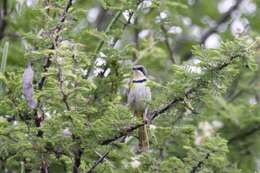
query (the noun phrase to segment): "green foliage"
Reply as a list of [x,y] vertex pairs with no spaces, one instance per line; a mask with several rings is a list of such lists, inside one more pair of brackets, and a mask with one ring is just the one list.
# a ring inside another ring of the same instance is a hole
[[[213,0],[205,1],[179,1],[166,0],[162,1],[116,0],[85,1],[81,0],[35,1],[28,5],[29,1],[11,0],[8,4],[8,15],[4,18],[0,17],[1,54],[0,87],[0,172],[26,172],[61,173],[65,172],[150,173],[250,173],[259,170],[260,142],[259,133],[260,129],[259,52],[258,22],[259,2],[254,2],[257,9],[253,14],[241,13],[241,17],[249,21],[250,30],[234,37],[229,30],[233,11],[222,14],[217,11],[218,2]],[[156,115],[147,126],[149,130],[150,148],[147,153],[137,153],[138,141],[138,128],[143,125],[141,120],[133,116],[126,103],[127,90],[133,64],[142,64],[148,69],[149,75],[148,85],[152,91],[152,100],[149,104],[149,115]],[[32,83],[34,90],[32,97],[37,101],[37,106],[34,110],[29,107],[23,94],[23,72],[26,63],[32,63],[34,74]],[[204,32],[191,34],[194,28],[203,28],[219,35],[222,40],[217,48],[208,48],[202,37]],[[216,24],[223,15],[230,15],[222,23],[227,29],[211,26],[210,21]],[[180,33],[169,32],[172,27],[181,27]],[[2,23],[4,19],[7,24],[2,33]],[[3,0],[0,4],[0,10],[4,10]],[[94,9],[97,13],[95,17],[91,16]]]

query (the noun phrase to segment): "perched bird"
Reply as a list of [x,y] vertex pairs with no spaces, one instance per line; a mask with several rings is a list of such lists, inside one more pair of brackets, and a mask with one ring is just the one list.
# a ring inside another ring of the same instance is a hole
[[[133,68],[133,77],[129,86],[128,100],[128,104],[130,108],[133,112],[135,116],[140,118],[144,121],[147,121],[148,106],[148,102],[151,100],[151,93],[150,88],[146,85],[147,77],[147,73],[145,69],[142,65],[135,65]],[[149,147],[149,142],[147,130],[147,125],[145,125],[141,127],[140,126],[138,134],[139,142],[139,148],[140,152],[144,151],[148,151]]]

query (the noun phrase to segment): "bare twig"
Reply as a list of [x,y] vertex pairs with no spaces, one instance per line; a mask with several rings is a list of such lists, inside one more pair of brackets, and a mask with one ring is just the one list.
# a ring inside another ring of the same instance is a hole
[[[98,45],[94,53],[94,55],[91,60],[91,64],[88,70],[86,75],[83,77],[86,79],[88,78],[92,71],[95,65],[94,62],[95,64],[96,59],[98,54],[102,48],[105,42],[104,40],[101,40]],[[115,15],[111,21],[107,26],[105,30],[105,33],[108,33],[111,29],[113,25],[114,25],[121,15],[122,11],[118,11]]]
[[[230,19],[233,12],[238,9],[239,5],[241,4],[243,0],[237,0],[235,4],[225,13],[221,16],[214,27],[208,29],[201,37],[199,42],[201,43],[199,44],[205,44],[205,42],[209,36],[219,31],[218,30],[218,29],[220,25],[226,22]],[[193,52],[189,51],[185,53],[183,57],[183,60],[187,60],[191,58],[192,57],[192,53]]]
[[[128,10],[129,15],[128,18],[128,19],[126,23],[125,22],[122,28],[122,32],[124,32],[127,27],[128,26],[130,25],[133,18],[134,18],[134,13],[135,15],[134,11],[130,10]],[[135,41],[133,42],[137,43],[134,45],[136,45],[136,49],[138,49],[138,32],[139,32],[138,28],[135,28],[135,39],[134,37]],[[106,65],[102,71],[99,75],[101,77],[103,77],[105,73],[108,68],[108,67],[107,63]],[[114,40],[112,46],[113,47],[115,46],[117,42],[120,38],[122,36],[116,36]],[[139,0],[136,5],[136,9],[137,9],[139,5],[143,2],[143,0]],[[138,59],[135,53],[133,53],[133,58],[135,61],[135,63]],[[137,20],[136,18],[135,20]],[[93,68],[92,66],[91,68]],[[89,70],[88,72],[90,72]]]
[[164,25],[162,23],[160,27],[162,31],[163,31],[165,44],[168,50],[169,57],[173,64],[177,63],[175,61],[175,59],[173,53],[173,51],[168,38],[167,31]]
[[137,16],[134,22],[134,26],[135,24],[134,28],[133,39],[134,45],[136,50],[134,51],[133,52],[133,61],[137,60],[138,58],[136,51],[138,51],[139,47],[139,32],[138,23],[138,19]]
[[93,165],[86,173],[94,173],[95,168],[104,161],[104,160],[108,155],[110,151],[107,152],[97,160],[95,162]]
[[204,44],[207,38],[212,34],[217,32],[217,30],[221,24],[222,24],[228,21],[230,18],[233,12],[238,9],[239,5],[241,4],[243,0],[237,0],[235,4],[224,14],[221,16],[214,27],[208,29],[207,32],[205,32],[201,38],[200,43],[200,44]]
[[[66,5],[60,18],[60,23],[56,25],[56,26],[53,31],[54,31],[52,37],[53,37],[55,41],[53,42],[52,43],[51,49],[55,49],[55,45],[57,48],[59,37],[60,31],[62,30],[63,24],[65,20],[69,9],[72,5],[72,1],[74,0],[68,0]],[[39,100],[38,99],[38,104],[36,110],[35,108],[35,123],[37,127],[40,127],[42,121],[44,121],[44,114],[41,108],[41,105]],[[48,72],[48,70],[52,63],[51,58],[51,56],[47,56],[45,59],[44,65],[43,66],[43,70],[44,72]],[[46,76],[43,76],[38,83],[38,90],[42,90],[43,87],[46,80]],[[43,131],[39,130],[37,136],[41,137],[43,135]],[[39,109],[38,111],[37,109],[38,107]],[[40,110],[42,111],[39,111]]]
[[133,19],[134,13],[133,11],[129,11],[129,16],[127,21],[128,22],[123,25],[123,30],[125,30],[127,26],[131,24],[131,20]]
[[[94,56],[92,57],[91,64],[88,70],[86,75],[83,77],[86,79],[89,77],[92,72],[95,65],[94,62],[95,64],[96,59],[98,54],[102,48],[105,42],[102,40],[101,40],[98,45],[94,53]],[[118,11],[115,15],[111,21],[107,26],[105,30],[105,33],[108,33],[111,29],[112,27],[117,21],[121,15],[122,13],[122,11]],[[134,13],[132,12],[130,12],[127,23],[124,24],[122,29],[125,30],[126,27],[130,24],[132,19],[134,15]],[[137,6],[143,2],[143,0],[140,0],[137,2]],[[115,45],[118,40],[118,39],[119,38],[115,39],[113,46]]]
[[[68,0],[66,7],[65,7],[63,12],[60,18],[60,22],[54,29],[54,33],[52,34],[55,34],[54,39],[56,43],[55,44],[58,44],[59,34],[62,29],[63,24],[66,18],[69,8],[72,6],[72,1],[74,0]],[[51,58],[49,55],[47,58],[46,56],[45,62],[43,66],[44,72],[47,72],[52,62],[51,63]],[[46,80],[46,76],[43,76],[40,80],[38,84],[38,88],[40,91],[43,87],[45,80]],[[54,42],[51,47],[51,49],[55,49],[54,48]]]
[[7,0],[3,0],[2,2],[3,6],[0,10],[0,40],[4,37],[5,33],[4,33],[7,26],[7,20],[6,22],[7,14],[8,6],[8,2]]
[[44,0],[44,3],[46,7],[46,11],[48,15],[49,14],[49,10],[50,6],[49,8],[50,4],[49,0]]
[[[226,99],[228,102],[232,102],[242,94],[247,91],[243,89],[241,89],[235,92],[231,95],[226,98]],[[248,85],[249,87],[256,83],[258,80],[260,76],[259,73],[260,72],[258,69],[255,73],[254,77],[249,81]]]
[[[72,6],[72,1],[74,0],[68,0],[67,5],[66,5],[60,18],[60,23],[54,28],[54,32],[53,34],[54,40],[52,43],[51,49],[55,49],[58,45],[59,34],[62,29],[63,24],[65,20],[70,7]],[[35,111],[35,122],[37,127],[39,127],[42,121],[44,120],[44,115],[42,110],[41,112],[43,113],[39,116],[38,116],[40,111],[36,110]],[[48,72],[48,70],[52,63],[51,58],[51,56],[49,56],[45,58],[45,62],[43,66],[43,70],[44,72]],[[42,90],[43,87],[46,80],[46,76],[43,76],[38,83],[38,90]],[[40,129],[38,132],[38,136],[42,136],[42,132],[43,133]],[[38,103],[37,108],[40,108],[41,110],[40,102],[38,99]],[[66,96],[65,99],[66,101]],[[69,108],[68,106],[67,108]]]
[[79,167],[80,169],[81,160],[81,156],[83,152],[81,148],[79,147],[81,146],[78,146],[79,148],[78,147],[74,154],[74,158],[73,169],[73,173],[79,173],[80,172]]
[[[69,0],[61,16],[60,20],[60,24],[55,27],[54,32],[54,37],[52,45],[52,49],[57,49],[58,47],[59,37],[59,33],[61,32],[64,21],[65,21],[66,15],[68,11],[72,4],[72,0]],[[59,85],[60,91],[62,95],[62,100],[66,107],[66,110],[69,111],[71,110],[68,100],[68,95],[64,90],[64,79],[61,65],[59,63],[56,58],[56,60],[55,60],[58,70],[58,74],[57,74]],[[79,143],[75,150],[74,155],[74,161],[72,171],[74,173],[78,173],[80,172],[81,156],[83,152],[83,150],[80,146],[80,144]],[[46,68],[45,66],[46,71],[51,64],[52,63],[50,59],[52,57],[48,57],[47,59],[47,63],[49,63],[49,65],[46,70]],[[73,140],[76,141],[77,139],[77,137],[73,135]]]
[[59,88],[62,96],[62,100],[66,107],[67,111],[70,111],[71,110],[67,99],[68,98],[68,94],[66,92],[65,94],[64,87],[64,81],[62,69],[60,64],[57,63],[58,69],[58,73],[57,75],[59,83]]
[[232,137],[228,140],[228,144],[232,144],[237,141],[242,140],[243,140],[248,137],[251,136],[260,131],[260,124],[258,124],[258,125],[248,130],[236,135]]
[[[134,15],[134,12],[133,11],[129,11],[129,17],[126,23],[125,22],[122,28],[123,32],[124,32],[124,31],[127,27],[127,26],[131,24],[131,21]],[[102,71],[101,71],[99,75],[100,77],[104,77],[104,75],[108,68],[108,64],[106,64]],[[120,38],[120,36],[117,37],[116,36],[113,42],[112,47],[116,47],[115,46],[117,42]]]

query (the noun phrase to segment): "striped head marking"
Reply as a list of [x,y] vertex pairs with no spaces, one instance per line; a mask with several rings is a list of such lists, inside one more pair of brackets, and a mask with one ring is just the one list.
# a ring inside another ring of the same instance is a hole
[[140,65],[136,65],[132,68],[134,72],[138,72],[143,74],[141,75],[147,76],[147,72],[144,66]]

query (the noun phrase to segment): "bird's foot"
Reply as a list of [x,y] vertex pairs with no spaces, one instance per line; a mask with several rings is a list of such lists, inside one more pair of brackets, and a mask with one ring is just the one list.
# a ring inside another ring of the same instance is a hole
[[147,117],[145,115],[143,122],[145,123],[143,124],[148,124],[148,126],[151,122],[151,120]]

